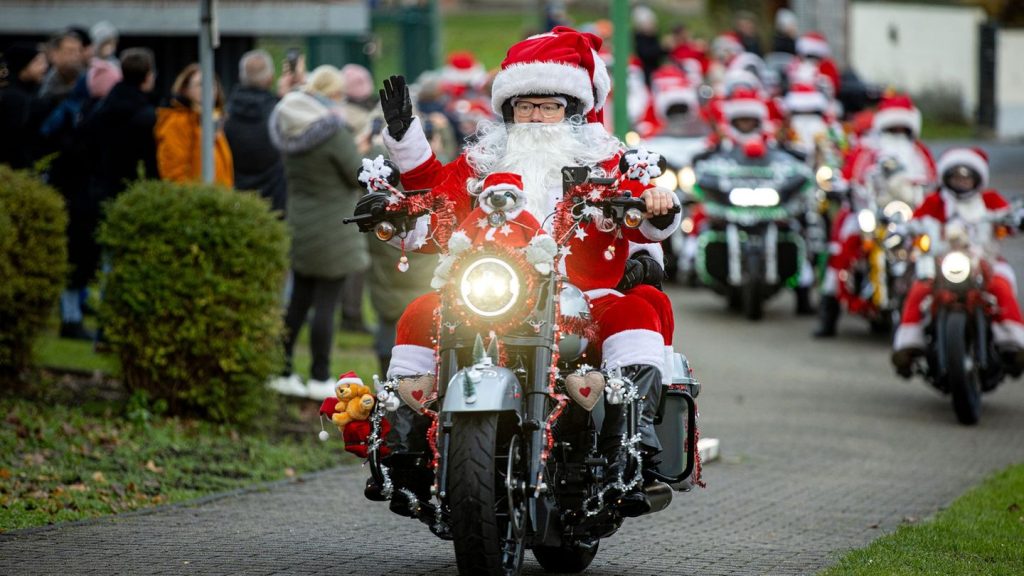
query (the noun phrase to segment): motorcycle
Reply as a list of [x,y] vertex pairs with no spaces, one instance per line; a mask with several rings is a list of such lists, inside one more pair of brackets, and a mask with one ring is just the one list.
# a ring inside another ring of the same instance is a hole
[[730,308],[742,310],[748,319],[757,320],[762,318],[764,302],[787,285],[796,286],[806,267],[806,244],[800,217],[808,211],[812,178],[807,167],[787,153],[770,148],[761,159],[749,159],[740,149],[714,154],[696,164],[697,179],[693,192],[703,205],[706,221],[698,236],[697,270],[703,283],[729,299]]
[[[544,569],[554,572],[583,572],[597,554],[601,540],[615,534],[626,518],[617,506],[616,495],[640,489],[647,514],[666,509],[674,491],[688,491],[699,479],[696,397],[701,389],[684,356],[674,353],[671,382],[641,399],[634,385],[614,366],[602,371],[586,365],[587,334],[592,326],[586,296],[559,274],[556,261],[545,271],[525,263],[519,251],[488,245],[451,253],[437,324],[437,364],[436,395],[424,398],[421,413],[429,417],[429,452],[420,455],[432,475],[429,501],[411,494],[407,515],[422,521],[439,538],[453,541],[459,574],[519,575],[525,550],[530,549]],[[563,168],[563,186],[568,218],[556,218],[553,238],[569,238],[575,226],[597,218],[607,226],[637,228],[646,209],[644,201],[616,191],[616,180],[591,177],[588,167]],[[370,416],[368,460],[372,477],[381,487],[382,500],[397,497],[391,470],[384,457],[382,422],[404,397],[398,381],[377,382],[378,400]],[[609,465],[597,446],[604,410],[603,399],[626,407],[627,433],[623,439],[634,462],[633,473],[609,479]],[[360,223],[385,242],[414,228],[416,219],[426,212],[392,207],[345,220]],[[641,470],[637,423],[645,403],[656,408],[656,431],[664,448],[657,466]]]
[[865,184],[859,191],[861,209],[854,214],[860,236],[860,258],[854,263],[853,268],[839,284],[839,298],[850,312],[868,318],[873,332],[883,333],[898,325],[904,298],[913,279],[912,248],[905,227],[913,215],[914,210],[923,200],[925,186],[911,182],[903,176],[903,167],[892,158],[883,158],[867,176]]
[[[939,391],[950,396],[954,413],[961,424],[972,425],[980,421],[981,395],[995,389],[1007,375],[1017,377],[1003,361],[994,344],[992,325],[998,307],[995,297],[986,289],[995,271],[978,243],[972,243],[964,230],[947,231],[946,247],[936,255],[930,251],[930,235],[924,234],[916,241],[922,253],[918,260],[918,278],[932,281],[930,299],[925,300],[924,331],[927,343],[924,356],[915,361],[914,372],[922,376]],[[990,221],[1000,237],[1017,226],[1012,217],[1004,215]]]

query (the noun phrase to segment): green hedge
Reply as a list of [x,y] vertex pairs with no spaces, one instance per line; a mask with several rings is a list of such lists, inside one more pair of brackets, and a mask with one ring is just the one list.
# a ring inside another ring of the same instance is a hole
[[67,219],[62,196],[27,172],[14,171],[0,164],[0,328],[0,379],[10,383],[32,364],[32,347],[34,339],[44,327],[58,300],[66,278],[67,265],[65,232]]
[[251,423],[271,398],[264,385],[268,377],[279,372],[282,363],[281,336],[283,332],[280,296],[287,267],[288,239],[286,229],[257,195],[202,185],[183,185],[164,182],[140,182],[110,204],[98,238],[112,260],[99,317],[106,338],[119,357],[126,386],[132,391],[145,391],[152,400],[165,400],[173,413],[195,413],[219,422]]

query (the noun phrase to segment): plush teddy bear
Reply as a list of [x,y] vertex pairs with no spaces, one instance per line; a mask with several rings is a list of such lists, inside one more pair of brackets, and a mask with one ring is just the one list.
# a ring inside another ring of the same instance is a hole
[[367,420],[373,407],[375,399],[370,390],[355,373],[350,371],[339,378],[336,388],[336,394],[338,401],[335,406],[334,413],[331,417],[333,421],[343,433],[346,425],[353,421]]

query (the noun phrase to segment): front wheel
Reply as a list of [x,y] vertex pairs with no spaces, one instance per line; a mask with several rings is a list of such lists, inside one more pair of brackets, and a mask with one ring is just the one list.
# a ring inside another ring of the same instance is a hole
[[523,512],[521,499],[512,497],[507,476],[518,467],[514,461],[510,467],[509,460],[517,460],[519,453],[510,434],[503,434],[498,413],[465,413],[455,415],[449,451],[449,497],[454,545],[459,574],[466,576],[486,575],[501,576],[514,576],[520,573],[524,554],[523,535]]
[[597,554],[600,543],[599,539],[592,539],[558,547],[542,546],[537,546],[532,549],[534,555],[545,571],[555,573],[580,573],[587,569]]
[[763,315],[764,298],[760,283],[751,281],[743,286],[743,308],[745,316],[750,320],[756,321],[762,319]]
[[946,373],[948,387],[951,392],[953,408],[959,422],[965,425],[974,425],[980,420],[981,396],[977,367],[971,351],[966,315],[962,312],[953,312],[948,315],[945,323]]

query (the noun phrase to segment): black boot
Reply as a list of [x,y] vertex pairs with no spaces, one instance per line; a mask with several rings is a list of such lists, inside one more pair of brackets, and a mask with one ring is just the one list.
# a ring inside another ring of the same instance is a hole
[[[625,406],[622,404],[614,405],[605,402],[605,413],[599,440],[599,451],[604,455],[607,462],[604,481],[606,487],[610,487],[621,480],[627,484],[634,474],[634,460],[622,444],[622,440],[627,431],[627,420]],[[606,494],[609,499],[616,498],[623,493],[617,488],[610,488]]]
[[896,370],[897,374],[906,379],[910,379],[913,374],[913,366],[915,358],[923,354],[922,350],[914,348],[903,348],[893,352],[891,359],[893,365]]
[[814,314],[815,310],[811,302],[810,287],[798,287],[795,288],[796,304],[796,314],[799,316],[809,316]]
[[840,309],[838,300],[835,296],[829,295],[823,295],[820,300],[819,313],[819,326],[813,335],[817,338],[835,337],[836,333],[837,325]]
[[[382,459],[382,464],[388,468],[388,473],[393,486],[390,505],[391,511],[404,516],[414,516],[418,500],[427,501],[430,497],[430,486],[433,481],[433,473],[427,466],[430,452],[426,437],[431,420],[403,403],[395,412],[387,412],[386,417],[391,427],[385,439],[385,444],[389,450],[389,455]],[[372,500],[368,485],[364,494]]]

